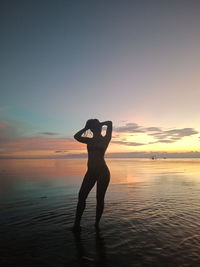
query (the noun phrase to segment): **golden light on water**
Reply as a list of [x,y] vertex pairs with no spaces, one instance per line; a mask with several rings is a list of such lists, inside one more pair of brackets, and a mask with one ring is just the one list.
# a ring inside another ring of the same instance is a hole
[[[150,159],[108,159],[106,161],[111,173],[111,183],[132,183],[141,182],[147,179],[156,179],[156,177],[160,175],[179,174],[186,177],[190,180],[193,179],[199,179],[199,169],[200,159],[158,159],[154,161]],[[87,169],[87,159],[46,159],[40,160],[40,159],[6,160],[2,160],[0,171],[7,177],[14,175],[20,178],[20,180],[39,179],[56,179],[60,178],[67,179],[71,177],[77,177],[81,182]]]

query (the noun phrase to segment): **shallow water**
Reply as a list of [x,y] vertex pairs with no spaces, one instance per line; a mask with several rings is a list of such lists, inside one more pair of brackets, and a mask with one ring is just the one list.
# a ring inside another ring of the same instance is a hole
[[152,266],[200,266],[200,160],[185,159],[161,160],[139,159],[107,159],[111,174],[111,180],[106,197],[105,210],[102,218],[100,231],[96,232],[93,226],[95,214],[95,187],[91,192],[87,201],[87,207],[82,220],[83,229],[80,235],[74,235],[70,230],[73,223],[78,191],[86,168],[86,159],[64,160],[0,160],[0,234],[1,238],[0,249],[0,260],[1,266],[17,265],[22,266]]

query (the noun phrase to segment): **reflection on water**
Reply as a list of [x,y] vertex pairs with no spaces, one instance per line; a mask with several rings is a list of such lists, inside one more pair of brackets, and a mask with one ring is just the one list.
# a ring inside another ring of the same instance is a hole
[[0,245],[0,260],[1,266],[17,265],[22,266],[132,266],[200,266],[200,236],[199,232],[200,224],[200,160],[183,159],[177,160],[122,159],[107,160],[111,173],[111,182],[106,197],[105,211],[102,219],[100,232],[96,232],[94,226],[96,201],[94,187],[88,199],[86,212],[83,216],[83,229],[80,235],[75,235],[71,232],[77,200],[77,195],[86,167],[86,160],[0,160],[0,172],[1,176],[0,183],[0,235],[2,241]]
[[77,260],[80,266],[88,266],[88,264],[92,264],[96,266],[102,267],[103,266],[107,267],[106,248],[105,239],[104,239],[100,230],[96,230],[95,234],[94,235],[95,243],[94,247],[95,253],[95,255],[92,255],[90,251],[87,251],[87,243],[86,239],[83,238],[83,234],[80,232],[78,232],[74,233],[74,238],[76,246],[77,256]]

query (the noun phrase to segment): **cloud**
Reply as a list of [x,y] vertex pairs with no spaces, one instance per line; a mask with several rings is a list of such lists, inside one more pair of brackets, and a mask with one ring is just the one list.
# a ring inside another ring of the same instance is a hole
[[43,132],[44,135],[25,136],[21,133],[23,133],[23,125],[16,123],[0,122],[0,155],[11,155],[21,153],[47,153],[51,152],[54,153],[58,153],[70,151],[75,151],[85,149],[84,144],[79,143],[72,138],[59,137],[55,137],[56,133],[52,132]]
[[[115,127],[114,130],[117,133],[144,133],[152,137],[154,137],[155,141],[153,141],[146,144],[164,143],[172,143],[182,139],[183,138],[187,136],[191,136],[197,134],[199,132],[192,128],[188,128],[174,129],[166,130],[162,129],[159,127],[151,126],[153,127],[145,127],[141,126],[136,123],[127,123],[123,126]],[[131,145],[135,146],[134,145],[134,142],[124,142],[123,140],[114,141],[119,143],[117,144]],[[135,143],[137,145],[146,145],[143,143]]]
[[144,132],[144,129],[136,123],[126,123],[125,126],[115,127],[114,130],[116,132],[126,132],[131,133],[135,132],[136,133],[140,133]]
[[1,151],[7,152],[28,151],[63,151],[67,149],[68,150],[79,150],[82,146],[80,145],[82,144],[77,142],[70,138],[47,138],[35,136],[31,137],[21,137],[20,139],[11,141],[7,143],[2,144],[1,147]]
[[159,143],[157,142],[164,143],[171,143],[176,142],[174,140],[164,139],[165,140],[160,140],[154,143]]
[[145,131],[160,131],[162,130],[158,127],[148,127],[143,129],[147,130]]
[[113,143],[121,145],[132,146],[136,146],[147,145],[145,143],[131,142],[121,140],[119,141],[112,141],[112,143]]
[[[14,122],[0,121],[0,153],[2,157],[4,156],[31,155],[38,155],[40,156],[48,154],[51,156],[60,157],[70,154],[76,153],[80,153],[85,150],[85,144],[80,143],[76,141],[72,138],[56,136],[60,133],[45,131],[33,136],[26,136],[23,134],[27,131],[24,131],[23,124]],[[159,143],[173,143],[185,137],[194,135],[198,133],[195,129],[191,128],[168,129],[164,129],[156,126],[146,127],[139,125],[136,123],[131,122],[118,127],[114,128],[112,144],[125,145],[123,146],[136,147]],[[139,142],[130,141],[129,140],[130,136],[135,134],[139,135],[141,134]],[[144,134],[152,138],[151,142],[146,142],[141,141]],[[128,133],[128,140],[125,138]]]
[[171,143],[182,139],[183,137],[190,136],[195,134],[199,134],[197,133],[199,132],[192,128],[184,128],[180,129],[164,130],[163,130],[159,132],[152,133],[148,134],[152,136],[159,142],[166,142],[167,144],[166,139],[171,142]]
[[114,130],[115,132],[119,132],[136,133],[141,133],[157,131],[161,131],[162,130],[158,127],[146,127],[148,128],[139,125],[136,123],[127,123],[123,126],[115,127]]
[[50,136],[54,136],[59,134],[58,133],[52,132],[40,132],[39,134]]

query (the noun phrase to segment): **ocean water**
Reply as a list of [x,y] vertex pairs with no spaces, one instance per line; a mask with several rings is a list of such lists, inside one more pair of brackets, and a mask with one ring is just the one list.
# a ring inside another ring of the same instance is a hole
[[87,206],[82,221],[82,231],[79,235],[71,232],[77,201],[77,196],[86,168],[86,159],[52,159],[50,160],[0,160],[0,266],[59,266],[139,266],[200,266],[200,159],[194,159],[106,159],[111,173],[111,181],[106,195],[104,212],[99,231],[95,231],[94,225],[96,200],[94,187],[87,200]]

